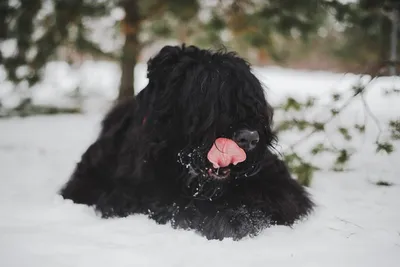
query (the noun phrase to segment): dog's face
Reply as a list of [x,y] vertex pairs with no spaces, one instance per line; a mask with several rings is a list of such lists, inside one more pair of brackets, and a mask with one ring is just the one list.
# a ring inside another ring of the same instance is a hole
[[194,47],[173,47],[167,46],[162,49],[158,55],[149,61],[148,73],[149,83],[146,89],[146,102],[149,107],[147,121],[156,132],[157,136],[162,136],[161,140],[171,157],[176,157],[176,164],[191,177],[200,177],[200,179],[227,180],[249,177],[258,172],[269,147],[275,139],[271,130],[272,110],[265,99],[264,91],[259,81],[251,72],[249,65],[242,59],[232,53],[212,52]]

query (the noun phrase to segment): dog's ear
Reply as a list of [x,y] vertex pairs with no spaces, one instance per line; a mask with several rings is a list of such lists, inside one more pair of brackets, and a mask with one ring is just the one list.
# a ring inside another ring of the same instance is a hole
[[167,77],[169,73],[173,70],[177,63],[178,63],[183,51],[184,45],[182,47],[176,46],[164,46],[156,56],[152,58],[148,61],[147,77],[150,81],[155,78],[159,79],[162,77]]
[[137,100],[140,104],[139,106],[141,113],[148,123],[154,121],[154,116],[159,116],[167,114],[168,107],[171,107],[170,97],[173,92],[172,90],[167,90],[166,84],[171,77],[170,73],[172,73],[182,57],[185,46],[165,46],[153,57],[147,62],[148,67],[147,70],[147,77],[149,82],[145,89],[140,92],[142,93]]

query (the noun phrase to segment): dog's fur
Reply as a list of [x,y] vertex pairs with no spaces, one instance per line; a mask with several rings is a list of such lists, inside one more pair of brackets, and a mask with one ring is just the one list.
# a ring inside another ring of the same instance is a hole
[[[102,129],[96,141],[87,149],[69,181],[61,190],[62,196],[75,202],[93,206],[104,218],[134,214],[145,214],[160,224],[170,223],[175,228],[192,229],[210,239],[221,239],[230,237],[236,240],[257,234],[264,228],[274,224],[289,226],[312,211],[313,204],[305,190],[291,177],[285,164],[272,152],[275,139],[272,129],[273,112],[265,98],[263,88],[259,81],[251,72],[250,65],[232,52],[202,50],[194,46],[180,47],[167,46],[148,62],[148,85],[133,99],[129,99],[115,106],[103,120]],[[206,158],[207,153],[217,138],[222,137],[231,138],[236,131],[244,128],[258,131],[260,139],[255,149],[247,152],[247,160],[229,168],[230,176],[223,179],[210,175],[211,164]]]

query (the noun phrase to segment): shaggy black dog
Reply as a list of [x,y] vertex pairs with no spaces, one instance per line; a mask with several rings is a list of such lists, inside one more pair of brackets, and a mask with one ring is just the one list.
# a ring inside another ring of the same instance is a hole
[[134,214],[145,214],[160,224],[170,223],[175,228],[192,229],[209,239],[221,239],[229,237],[237,240],[247,236],[255,236],[264,228],[276,224],[289,226],[312,211],[313,204],[305,190],[291,177],[285,164],[272,152],[275,138],[271,129],[273,112],[264,95],[264,91],[258,79],[252,74],[249,64],[232,52],[213,52],[192,46],[167,46],[148,62],[148,84],[137,96],[115,106],[103,120],[102,129],[96,141],[87,149],[69,181],[61,190],[62,196],[75,202],[93,206],[104,218]]

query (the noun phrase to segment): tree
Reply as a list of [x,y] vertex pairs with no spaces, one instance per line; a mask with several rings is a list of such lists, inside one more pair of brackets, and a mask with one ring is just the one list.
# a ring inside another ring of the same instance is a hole
[[[173,16],[179,24],[192,18],[196,15],[199,6],[195,0],[181,1],[173,1],[151,0],[147,1],[131,0],[110,1],[100,0],[96,1],[82,0],[21,0],[17,1],[2,1],[0,8],[1,19],[0,24],[0,36],[2,42],[9,41],[11,45],[15,39],[15,52],[10,55],[1,54],[2,62],[7,72],[7,78],[16,84],[16,88],[22,88],[27,89],[40,80],[42,69],[49,60],[56,57],[57,52],[60,47],[69,47],[80,53],[121,61],[121,79],[118,100],[134,95],[133,85],[134,81],[134,69],[141,51],[145,46],[150,44],[157,38],[164,37],[172,33],[171,29],[152,27],[151,23],[159,21],[163,22]],[[105,53],[100,44],[91,38],[92,29],[87,21],[94,23],[96,19],[108,16],[114,9],[122,8],[125,14],[122,22],[118,24],[121,33],[125,39],[122,49]],[[141,38],[144,28],[149,34],[150,38]],[[21,75],[21,68],[26,71]]]
[[326,13],[323,7],[325,1],[315,0],[284,1],[279,0],[265,2],[261,1],[235,1],[230,5],[224,8],[216,8],[215,12],[218,14],[219,10],[222,10],[221,18],[223,18],[226,27],[231,33],[231,42],[234,50],[244,51],[250,47],[255,49],[260,53],[261,57],[265,56],[269,56],[278,61],[284,59],[286,51],[285,46],[288,39],[299,36],[302,41],[306,40],[309,34],[317,30],[325,20]]
[[[134,69],[141,51],[145,46],[150,44],[156,39],[171,36],[173,31],[167,23],[174,19],[180,24],[187,22],[197,14],[199,6],[196,0],[180,0],[174,1],[152,0],[148,1],[128,0],[122,0],[119,4],[123,9],[125,13],[125,17],[122,22],[122,31],[125,37],[125,42],[122,50],[121,59],[121,79],[118,100],[122,100],[135,95],[134,90]],[[140,38],[145,30],[148,37]]]
[[[249,45],[258,49],[274,51],[274,37],[276,33],[287,35],[293,30],[297,30],[303,34],[312,30],[317,23],[319,18],[314,11],[316,1],[297,1],[295,5],[286,1],[277,0],[266,2],[250,0],[238,0],[230,2],[220,1],[207,6],[204,2],[193,0],[178,0],[172,1],[154,0],[142,1],[136,0],[104,1],[72,0],[68,1],[60,0],[22,0],[18,1],[6,1],[0,10],[4,14],[1,24],[3,34],[7,40],[17,39],[16,54],[4,57],[3,63],[7,70],[8,78],[20,86],[30,87],[40,79],[40,73],[43,67],[56,53],[58,48],[65,46],[72,47],[80,53],[87,53],[93,55],[111,58],[119,58],[121,63],[121,78],[118,99],[122,99],[134,95],[134,69],[142,49],[156,40],[163,38],[172,38],[181,42],[199,42],[206,46],[219,46],[222,42],[220,35],[224,31],[229,32],[232,48],[237,49]],[[125,15],[120,25],[121,32],[125,39],[122,49],[111,53],[106,53],[101,49],[100,45],[90,38],[90,28],[84,20],[92,20],[105,16],[115,8],[122,8]],[[205,10],[211,14],[208,19],[200,19],[199,14],[200,10]],[[25,75],[17,75],[17,70],[26,67]],[[50,6],[52,7],[42,16],[38,14]],[[37,37],[40,31],[45,32]]]
[[138,38],[138,34],[141,26],[142,20],[141,16],[138,9],[139,8],[138,4],[136,0],[123,0],[121,4],[125,12],[125,17],[122,23],[122,29],[125,36],[125,41],[122,52],[121,59],[121,78],[118,99],[122,100],[134,95],[134,69],[137,62],[137,59],[141,49]]
[[48,62],[56,57],[57,52],[60,47],[72,47],[81,53],[104,56],[110,58],[114,58],[114,55],[104,52],[97,43],[93,42],[89,37],[88,27],[86,26],[85,21],[88,17],[93,18],[104,16],[110,8],[109,1],[97,1],[93,3],[92,1],[74,0],[67,1],[61,0],[20,0],[18,1],[2,1],[0,5],[0,12],[1,16],[0,27],[0,34],[3,45],[8,47],[9,52],[1,54],[1,64],[4,66],[7,73],[7,78],[15,84],[15,88],[23,95],[21,103],[18,109],[31,106],[30,96],[30,92],[29,88],[40,80],[43,68]]
[[[344,3],[336,1],[332,4],[330,14],[334,15],[334,23],[340,23],[342,29],[340,34],[335,33],[334,40],[330,40],[327,44],[331,49],[330,51],[336,56],[345,62],[356,63],[362,67],[358,68],[359,72],[364,71],[366,65],[370,66],[375,64],[376,68],[383,67],[390,57],[389,53],[391,44],[390,39],[392,28],[391,14],[393,9],[400,9],[400,1],[396,0],[360,0],[356,2]],[[400,38],[399,34],[397,38]]]

